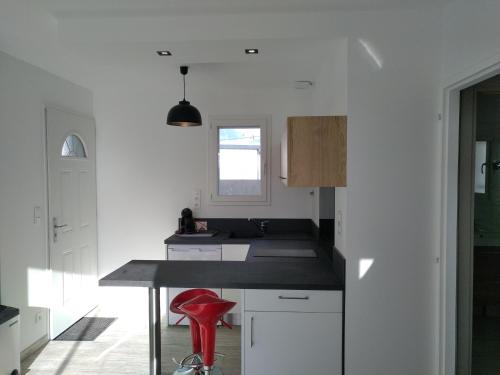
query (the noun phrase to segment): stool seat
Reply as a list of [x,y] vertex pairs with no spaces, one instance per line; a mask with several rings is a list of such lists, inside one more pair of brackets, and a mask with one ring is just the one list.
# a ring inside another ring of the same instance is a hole
[[237,303],[219,298],[212,295],[201,294],[178,306],[178,309],[183,312],[189,317],[197,322],[200,330],[203,361],[203,367],[206,374],[211,374],[213,369],[215,348],[216,323],[221,320],[222,316],[234,307]]
[[171,312],[178,314],[184,315],[185,313],[179,309],[179,306],[188,301],[192,299],[201,295],[209,295],[218,298],[218,294],[213,291],[208,289],[198,288],[193,289],[189,289],[184,291],[180,293],[175,297],[173,299],[170,304],[169,308]]

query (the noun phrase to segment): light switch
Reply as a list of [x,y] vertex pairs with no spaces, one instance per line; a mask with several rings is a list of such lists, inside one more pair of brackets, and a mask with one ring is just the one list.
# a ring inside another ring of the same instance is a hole
[[199,209],[201,206],[201,190],[199,189],[195,189],[194,191],[193,189],[192,200],[193,208],[195,209]]
[[40,206],[36,206],[34,207],[33,216],[33,223],[35,224],[39,224],[41,221],[41,208]]

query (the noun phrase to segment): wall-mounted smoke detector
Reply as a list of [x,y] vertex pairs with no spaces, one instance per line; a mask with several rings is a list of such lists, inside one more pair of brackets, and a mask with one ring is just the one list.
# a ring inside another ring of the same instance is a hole
[[307,89],[313,86],[313,82],[312,81],[304,80],[298,80],[294,82],[294,88],[297,89]]

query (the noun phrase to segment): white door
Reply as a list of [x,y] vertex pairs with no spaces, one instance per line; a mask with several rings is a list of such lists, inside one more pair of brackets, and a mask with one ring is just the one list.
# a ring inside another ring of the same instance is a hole
[[52,273],[52,301],[50,313],[50,328],[51,338],[54,338],[94,308],[96,304],[97,274],[96,196],[95,143],[95,124],[93,119],[50,108],[46,108],[48,172],[50,265]]
[[244,375],[250,375],[271,374],[275,375],[304,374],[319,374],[342,375],[342,313],[308,313],[286,312],[245,312],[244,318],[243,351],[243,363]]

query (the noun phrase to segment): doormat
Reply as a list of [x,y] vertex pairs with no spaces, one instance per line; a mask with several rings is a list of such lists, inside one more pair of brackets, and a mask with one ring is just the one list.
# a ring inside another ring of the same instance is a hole
[[54,339],[56,341],[93,341],[111,325],[117,318],[84,317],[78,321],[73,325]]

